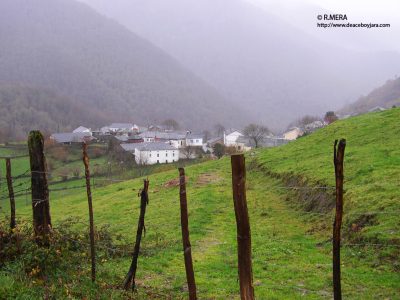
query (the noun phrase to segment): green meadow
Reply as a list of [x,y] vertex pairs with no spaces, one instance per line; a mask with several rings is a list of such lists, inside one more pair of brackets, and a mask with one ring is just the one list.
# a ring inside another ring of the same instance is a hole
[[[247,170],[247,197],[252,236],[253,273],[255,294],[258,299],[332,299],[331,235],[333,214],[331,210],[303,209],[307,199],[300,199],[297,190],[287,185],[287,178],[293,178],[302,184],[301,188],[334,187],[333,154],[333,142],[335,138],[347,138],[345,160],[345,218],[342,254],[342,288],[344,299],[400,299],[399,232],[400,191],[399,187],[400,173],[400,109],[393,109],[385,112],[369,114],[336,122],[325,128],[282,147],[252,151],[246,156]],[[180,226],[178,170],[171,170],[150,175],[149,202],[146,213],[146,233],[142,240],[136,279],[137,292],[123,292],[121,286],[131,261],[129,249],[133,249],[139,212],[140,200],[137,195],[143,184],[143,177],[93,189],[95,227],[100,231],[105,225],[112,239],[109,247],[122,252],[118,255],[107,255],[98,236],[98,276],[95,284],[90,283],[90,265],[88,244],[78,265],[72,264],[39,280],[24,270],[24,263],[18,258],[6,262],[0,269],[0,298],[40,299],[47,295],[59,299],[187,299],[187,293]],[[186,167],[190,236],[199,299],[239,299],[236,244],[236,228],[232,196],[230,158],[226,157],[219,160],[206,162]],[[50,207],[54,229],[62,227],[66,219],[74,218],[73,230],[86,236],[88,229],[88,216],[86,190],[82,188],[50,192]],[[31,221],[31,207],[24,197],[17,200],[17,222]],[[3,219],[7,222],[9,214],[7,200],[1,202]]]

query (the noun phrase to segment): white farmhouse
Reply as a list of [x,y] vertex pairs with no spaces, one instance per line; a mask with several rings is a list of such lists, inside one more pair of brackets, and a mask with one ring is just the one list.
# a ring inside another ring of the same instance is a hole
[[296,140],[298,137],[303,135],[304,133],[301,129],[297,127],[292,127],[294,128],[290,128],[289,131],[285,132],[283,135],[284,139],[289,141],[294,140]]
[[203,145],[203,138],[202,134],[196,134],[189,132],[186,136],[186,146],[202,147]]
[[109,132],[115,134],[126,134],[136,132],[139,130],[138,126],[130,123],[112,123],[108,128]]
[[136,163],[140,165],[151,165],[159,163],[171,163],[179,161],[179,149],[176,148],[164,142],[146,142],[148,143],[126,144],[121,144],[121,147],[126,151],[130,152],[134,154]]
[[169,132],[151,131],[147,131],[142,133],[139,135],[143,138],[144,142],[164,142],[168,143],[176,148],[180,148],[185,147],[185,144],[186,134],[181,133],[177,132]]
[[239,130],[231,129],[227,131],[224,131],[223,142],[225,146],[232,146],[237,147],[238,145],[237,141],[240,136],[245,136]]
[[90,136],[88,135],[92,136],[92,132],[90,128],[82,127],[84,126],[80,126],[74,130],[73,131],[72,133],[83,133],[87,135],[85,136]]

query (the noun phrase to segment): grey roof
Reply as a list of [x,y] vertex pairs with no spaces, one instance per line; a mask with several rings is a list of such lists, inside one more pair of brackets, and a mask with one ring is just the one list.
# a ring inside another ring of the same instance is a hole
[[122,142],[125,142],[131,140],[143,140],[143,138],[139,135],[135,135],[129,136],[125,135],[121,135],[119,136],[115,136],[116,139]]
[[225,130],[225,134],[228,135],[236,131],[240,133],[241,134],[243,134],[241,131],[233,128],[228,128],[230,129]]
[[176,150],[178,149],[166,143],[162,142],[148,142],[146,143],[137,143],[121,144],[121,146],[124,150],[129,151],[133,151],[137,149],[140,151],[153,151],[172,150]]
[[129,123],[113,123],[109,126],[107,127],[112,128],[126,129],[130,129],[135,126],[133,125],[135,124]]
[[89,128],[87,128],[83,126],[80,126],[74,130],[73,129],[73,133],[84,132],[91,131],[91,129]]
[[188,139],[203,139],[203,134],[189,133],[186,135],[187,140]]
[[55,140],[56,142],[61,143],[65,143],[78,142],[76,143],[82,142],[88,139],[93,139],[93,138],[89,133],[85,133],[80,132],[76,133],[55,133],[51,135],[51,138]]
[[177,132],[167,132],[151,131],[147,131],[140,134],[140,136],[144,138],[156,138],[168,140],[176,140],[185,139],[186,135],[186,134],[181,133]]
[[207,141],[207,144],[213,144],[217,142],[219,142],[223,143],[223,137],[215,137],[217,138],[213,138]]

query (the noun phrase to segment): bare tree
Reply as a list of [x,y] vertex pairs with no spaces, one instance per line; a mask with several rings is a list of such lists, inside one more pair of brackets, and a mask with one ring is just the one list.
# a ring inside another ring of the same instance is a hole
[[187,146],[181,149],[182,153],[186,158],[186,159],[190,159],[194,157],[193,156],[196,152],[196,151],[195,147],[194,147],[190,145],[185,145]]
[[337,119],[338,121],[338,118],[334,111],[330,111],[326,112],[326,113],[324,117],[324,121],[329,124],[330,124],[336,121]]
[[223,134],[225,130],[225,128],[222,124],[218,123],[219,124],[214,125],[214,129],[217,136],[219,137],[223,136]]
[[143,176],[145,173],[147,166],[149,162],[149,160],[147,156],[142,152],[140,152],[140,154],[138,158],[138,160],[136,160],[137,165],[138,169],[139,176]]
[[244,134],[254,141],[255,147],[258,148],[260,143],[261,143],[270,132],[270,130],[266,127],[261,125],[255,124],[250,124],[244,128]]
[[167,129],[172,130],[176,130],[180,129],[180,125],[176,120],[172,119],[168,119],[164,121],[163,120],[162,125],[163,125],[167,127]]
[[203,131],[203,136],[204,142],[208,141],[210,139],[211,135],[210,131],[206,130]]

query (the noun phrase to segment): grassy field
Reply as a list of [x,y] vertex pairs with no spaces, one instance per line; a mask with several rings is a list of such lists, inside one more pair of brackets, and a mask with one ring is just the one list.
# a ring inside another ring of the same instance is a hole
[[345,157],[345,202],[344,213],[347,227],[355,227],[365,239],[400,244],[400,222],[398,216],[400,212],[400,108],[381,112],[367,114],[336,122],[326,128],[311,135],[279,148],[264,150],[259,153],[259,160],[268,170],[283,177],[296,176],[307,182],[311,186],[334,186],[333,165],[333,143],[335,138],[347,138]]
[[[347,137],[345,214],[380,210],[393,212],[398,210],[399,191],[397,187],[399,175],[398,125],[400,110],[396,109],[387,112],[367,115],[338,122],[314,134],[279,148],[256,151],[247,157],[247,195],[252,234],[253,266],[255,293],[258,299],[332,299],[331,270],[331,240],[332,213],[305,212],[298,204],[296,191],[286,188],[281,179],[270,176],[256,165],[261,163],[273,174],[299,176],[310,185],[333,185],[332,142],[335,137]],[[49,294],[57,298],[138,299],[187,299],[180,227],[179,209],[178,170],[172,170],[150,175],[149,204],[146,215],[146,234],[143,238],[137,276],[138,293],[123,293],[120,288],[130,263],[129,252],[112,258],[104,257],[99,246],[98,282],[93,286],[90,282],[90,264],[88,259],[83,260],[82,265],[67,267],[64,278],[50,277],[44,282],[25,275],[19,261],[9,262],[0,269],[0,293],[4,298],[37,299]],[[229,157],[186,167],[190,233],[199,299],[239,299],[239,285],[237,280],[236,229],[232,198],[230,163]],[[361,229],[357,234],[376,237],[380,229],[379,241],[393,242],[391,246],[372,245],[372,242],[359,246],[345,239],[342,254],[343,295],[345,299],[400,299],[400,279],[398,259],[387,261],[385,251],[389,256],[399,252],[397,241],[399,221],[393,213],[381,217],[377,213],[376,222]],[[93,189],[95,225],[99,228],[106,224],[114,239],[114,247],[124,246],[133,249],[140,203],[137,193],[143,183],[141,178]],[[88,216],[85,188],[63,192],[52,192],[50,206],[54,227],[61,226],[63,220],[70,217],[78,218],[77,231],[86,232]],[[17,204],[18,221],[31,218],[31,207],[21,200]],[[364,167],[365,162],[373,169],[365,174]],[[377,196],[380,201],[379,206],[373,201]],[[7,209],[1,212],[7,216]]]

